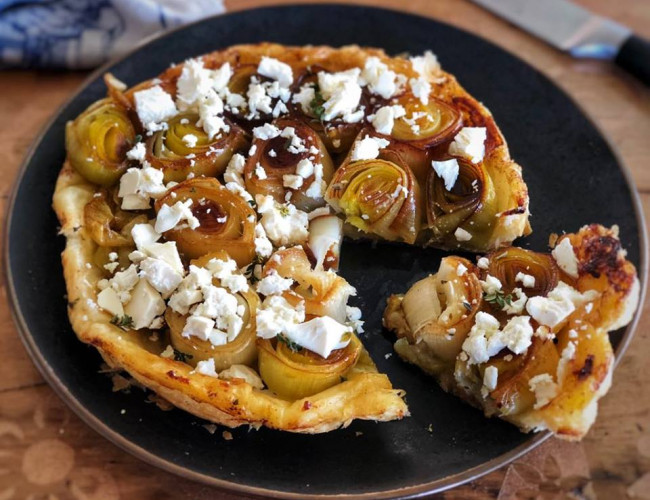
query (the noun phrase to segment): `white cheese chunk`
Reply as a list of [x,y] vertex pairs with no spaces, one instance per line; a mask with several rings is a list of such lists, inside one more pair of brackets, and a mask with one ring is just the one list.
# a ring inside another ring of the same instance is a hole
[[261,126],[253,128],[253,136],[258,139],[263,140],[269,140],[278,137],[282,131],[277,127],[270,123],[265,123]]
[[175,241],[169,241],[164,243],[153,243],[142,247],[141,251],[150,257],[163,260],[173,268],[177,272],[184,275],[184,269]]
[[501,281],[497,278],[493,276],[488,274],[486,277],[485,281],[481,280],[480,279],[480,283],[484,292],[489,295],[496,293],[502,289],[502,285]]
[[147,130],[152,131],[158,129],[159,123],[169,119],[176,115],[178,111],[171,95],[164,91],[160,86],[156,86],[143,90],[134,93],[134,98],[137,115],[143,125]]
[[503,308],[504,311],[509,314],[520,314],[524,309],[527,302],[528,298],[521,288],[515,288],[511,291],[513,295],[517,296],[517,299],[505,304]]
[[468,241],[472,239],[472,237],[471,233],[460,227],[455,230],[454,235],[457,241]]
[[292,326],[304,321],[305,317],[304,303],[301,302],[298,307],[294,308],[285,298],[280,295],[272,295],[265,298],[261,306],[257,311],[256,318],[256,333],[258,337],[267,339],[275,337],[279,333],[286,333]]
[[194,215],[190,207],[191,207],[193,202],[192,199],[188,199],[183,202],[179,201],[172,205],[163,204],[158,212],[155,227],[155,231],[161,234],[177,227],[182,221],[186,221],[188,225],[191,229],[196,229],[200,225],[199,221]]
[[526,274],[522,272],[518,272],[516,276],[515,277],[515,281],[517,282],[521,282],[524,287],[529,288],[533,288],[535,285],[536,281],[534,276]]
[[437,175],[443,180],[447,191],[450,191],[456,183],[459,173],[460,168],[456,158],[444,161],[432,161],[432,166]]
[[569,238],[565,237],[560,242],[552,251],[552,255],[561,269],[569,275],[575,278],[578,278],[578,261],[574,251],[574,249]]
[[293,75],[291,66],[276,59],[265,56],[263,56],[258,66],[257,72],[261,75],[275,80],[283,87],[289,87],[293,82]]
[[271,242],[268,238],[264,229],[263,225],[258,223],[255,228],[255,235],[254,242],[255,246],[256,254],[257,255],[263,258],[269,257],[273,251],[273,247]]
[[196,135],[192,134],[185,134],[182,138],[182,142],[187,146],[190,148],[194,148],[196,145],[198,141],[198,137]]
[[300,175],[290,174],[284,174],[283,177],[283,187],[296,190],[300,188],[303,184],[303,179]]
[[318,354],[324,358],[327,358],[333,350],[343,348],[347,346],[349,342],[349,335],[352,331],[351,327],[346,326],[327,316],[313,318],[309,321],[291,326],[287,329],[286,334],[290,340],[307,349]]
[[498,378],[498,369],[494,366],[487,366],[484,372],[483,381],[483,387],[488,391],[492,391],[497,388]]
[[183,279],[183,275],[176,270],[164,260],[147,257],[140,262],[140,277],[145,279],[159,292],[164,296],[169,294],[176,289]]
[[386,64],[382,62],[379,58],[373,56],[366,59],[361,75],[362,83],[366,84],[371,93],[379,95],[385,99],[389,99],[395,95],[399,89],[396,73],[388,68]]
[[131,291],[135,286],[139,279],[136,266],[132,265],[123,271],[118,272],[109,280],[102,280],[98,283],[98,287],[102,290],[109,288],[115,291],[122,304],[127,303],[131,298]]
[[135,329],[149,328],[157,317],[163,314],[165,310],[165,303],[160,294],[151,286],[147,280],[139,280],[132,292],[132,298],[124,308],[125,313],[133,319]]
[[365,322],[361,320],[362,315],[361,310],[357,307],[350,306],[346,306],[346,312],[347,324],[351,326],[354,330],[356,332],[360,334],[364,332],[363,326]]
[[395,120],[404,116],[406,113],[405,109],[400,105],[394,105],[390,106],[383,106],[378,109],[372,119],[372,125],[379,134],[390,135],[393,129]]
[[468,364],[483,363],[506,347],[517,355],[525,352],[531,344],[534,332],[530,323],[530,316],[518,316],[511,318],[501,331],[498,319],[487,313],[480,311],[475,315],[475,322],[461,347],[468,357]]
[[294,282],[292,278],[282,278],[275,270],[271,270],[270,273],[263,278],[257,283],[256,288],[257,292],[265,296],[281,294],[283,292],[290,289]]
[[355,142],[351,154],[350,160],[355,161],[373,159],[377,158],[379,156],[380,150],[386,148],[390,143],[387,139],[376,137],[367,136],[362,139]]
[[480,257],[477,262],[477,266],[481,269],[487,270],[489,267],[489,259],[488,259],[485,257]]
[[184,64],[177,82],[177,97],[179,108],[183,110],[187,109],[198,101],[212,89],[212,76],[210,70],[206,69],[201,59],[197,58],[187,60]]
[[182,336],[187,338],[194,337],[204,341],[208,341],[215,325],[215,321],[209,318],[202,316],[195,316],[193,315],[188,317],[182,331]]
[[421,56],[410,57],[410,61],[413,69],[420,75],[425,77],[429,77],[436,74],[440,69],[440,65],[438,61],[437,56],[430,51],[427,51]]
[[218,374],[216,372],[216,368],[214,358],[210,358],[206,360],[198,361],[196,367],[194,371],[197,373],[211,377],[218,378]]
[[146,148],[143,142],[137,142],[135,146],[126,153],[127,159],[142,162],[146,159]]
[[125,210],[137,210],[150,208],[150,198],[158,198],[168,190],[163,183],[163,173],[161,170],[146,166],[143,168],[130,167],[120,178],[120,185],[118,191],[118,196],[122,198],[121,208]]
[[316,264],[315,269],[319,270],[322,269],[328,255],[336,258],[340,255],[340,251],[343,235],[343,221],[336,216],[330,214],[311,219],[309,226],[309,231],[308,246],[316,260]]
[[117,293],[114,289],[109,287],[101,291],[97,296],[97,303],[101,308],[114,315],[120,317],[124,316],[124,311],[122,303]]
[[570,286],[560,281],[557,286],[545,297],[538,296],[530,298],[526,305],[527,312],[540,324],[553,328],[563,322],[572,313],[579,307],[599,296],[598,292],[591,290],[584,293],[579,292]]
[[307,158],[304,158],[297,163],[296,170],[296,174],[305,179],[313,175],[314,171],[314,165],[312,161]]
[[340,116],[345,121],[350,123],[361,121],[363,114],[356,113],[356,109],[359,104],[362,92],[361,87],[358,82],[360,72],[360,68],[353,68],[346,71],[335,73],[327,73],[322,71],[318,73],[318,83],[321,94],[324,98],[322,120],[329,121]]
[[431,92],[431,84],[427,79],[423,77],[417,78],[410,78],[409,83],[412,92],[415,97],[419,98],[423,105],[427,105],[429,101],[429,96]]
[[533,377],[529,380],[529,387],[535,396],[536,401],[533,407],[536,410],[545,406],[551,402],[558,394],[558,386],[555,382],[550,374],[544,373],[545,374],[540,374]]
[[449,154],[465,158],[475,164],[479,163],[483,160],[485,153],[485,142],[487,138],[487,129],[484,127],[463,127],[456,135],[449,147]]
[[236,152],[231,158],[228,164],[224,173],[224,179],[225,183],[234,182],[238,184],[244,188],[245,184],[243,177],[244,169],[246,160],[244,156]]
[[312,84],[306,84],[301,86],[299,92],[294,93],[292,98],[292,102],[295,103],[300,104],[303,113],[308,114],[312,112],[312,108],[311,104],[315,99],[315,90]]
[[269,239],[277,246],[285,246],[304,242],[308,236],[308,218],[307,213],[297,209],[293,204],[277,204],[270,195],[256,195],[257,211],[262,215],[261,222]]

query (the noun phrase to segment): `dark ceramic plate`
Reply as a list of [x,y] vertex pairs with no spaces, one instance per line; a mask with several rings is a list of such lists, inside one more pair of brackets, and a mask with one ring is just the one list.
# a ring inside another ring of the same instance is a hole
[[[68,323],[59,255],[65,241],[56,235],[57,221],[50,207],[53,187],[64,158],[64,124],[106,92],[100,76],[107,69],[129,85],[154,76],[173,62],[238,43],[272,41],[288,44],[358,44],[385,48],[389,54],[435,50],[446,69],[457,76],[470,93],[489,106],[508,141],[514,158],[523,165],[530,192],[534,233],[520,244],[544,251],[550,232],[575,230],[586,223],[618,224],[630,259],[645,273],[645,226],[629,177],[602,136],[569,98],[537,71],[487,41],[433,20],[381,9],[334,5],[265,8],[212,18],[156,38],[93,76],[46,128],[28,156],[16,188],[7,225],[6,260],[10,293],[25,344],[48,381],[87,423],[115,443],[144,460],[175,473],[238,492],[302,498],[312,495],[354,494],[371,497],[416,495],[440,490],[472,479],[500,466],[539,444],[547,435],[524,435],[508,423],[485,419],[480,412],[443,393],[430,378],[392,356],[391,337],[381,327],[381,314],[388,294],[403,291],[416,280],[436,270],[443,252],[402,247],[345,243],[341,273],[357,288],[367,324],[363,339],[380,371],[389,373],[394,386],[405,389],[412,416],[396,423],[354,422],[349,428],[313,437],[263,430],[234,429],[232,441],[223,441],[220,430],[211,436],[194,416],[180,411],[162,412],[154,405],[145,403],[143,392],[112,393],[110,379],[98,372],[100,358],[94,349],[78,342]],[[621,354],[631,335],[632,327],[611,336]]]

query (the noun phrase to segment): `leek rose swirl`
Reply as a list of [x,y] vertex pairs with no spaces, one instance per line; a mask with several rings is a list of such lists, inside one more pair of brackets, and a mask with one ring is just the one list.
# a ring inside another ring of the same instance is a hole
[[443,101],[430,96],[427,105],[423,104],[420,99],[407,92],[398,98],[396,104],[402,106],[406,112],[404,116],[396,119],[390,136],[395,139],[406,142],[413,146],[421,148],[429,148],[450,140],[462,126],[462,121],[460,112],[450,105]]
[[485,363],[470,368],[465,361],[459,360],[455,368],[466,375],[469,370],[477,370],[473,375],[478,378],[476,386],[481,387],[485,371],[491,365],[497,369],[498,375],[496,388],[489,393],[491,401],[498,409],[500,415],[515,415],[532,408],[536,400],[534,393],[530,389],[529,380],[538,375],[546,373],[555,373],[559,362],[559,354],[556,346],[551,339],[544,339],[536,336],[531,339],[532,343],[524,354],[516,356],[509,355],[509,350],[505,349]]
[[99,196],[94,197],[84,206],[84,227],[88,232],[95,243],[101,247],[129,247],[134,245],[131,233],[132,227],[136,224],[148,222],[148,218],[145,214],[135,215],[131,212],[126,212],[119,209],[106,194],[103,190]]
[[[182,334],[188,315],[182,315],[168,307],[165,313],[165,319],[169,327],[171,345],[178,351],[188,356],[185,362],[195,367],[198,362],[212,358],[215,362],[215,368],[217,372],[224,370],[235,364],[253,366],[257,358],[256,335],[256,317],[255,313],[260,304],[260,299],[250,286],[247,291],[243,291],[233,294],[237,300],[238,305],[244,307],[243,320],[243,325],[235,338],[223,345],[214,345],[207,340],[203,340],[194,336],[186,337]],[[227,260],[228,256],[224,251],[191,262],[196,266],[204,268],[212,258]],[[220,281],[215,277],[212,282],[216,286],[221,286]]]
[[[511,293],[514,288],[523,288],[528,297],[539,296],[545,296],[556,287],[559,280],[560,271],[554,259],[549,255],[515,247],[496,251],[487,255],[489,266],[486,273],[499,279],[506,294]],[[535,281],[533,286],[524,287],[521,281],[516,279],[519,273],[533,277]]]
[[[321,182],[329,183],[335,169],[325,146],[316,132],[302,122],[296,120],[282,119],[273,123],[282,132],[278,136],[266,139],[256,138],[253,142],[254,153],[247,159],[244,175],[247,190],[253,195],[259,194],[270,195],[279,203],[287,202],[287,193],[291,194],[288,200],[301,210],[310,211],[325,204],[322,195]],[[260,178],[258,168],[262,169],[264,173]],[[311,186],[317,182],[316,188]]]
[[178,182],[185,180],[190,173],[213,177],[223,173],[230,159],[235,152],[242,150],[247,146],[248,142],[242,129],[233,124],[229,124],[229,132],[221,131],[211,139],[203,129],[197,125],[198,115],[191,113],[184,113],[171,118],[167,124],[167,129],[156,132],[146,141],[147,149],[146,159],[154,167],[163,170],[165,182],[173,181]]
[[488,247],[493,230],[497,209],[497,199],[493,182],[482,164],[475,165],[458,158],[459,170],[459,175],[451,190],[446,189],[444,180],[431,168],[428,176],[425,194],[426,204],[427,223],[432,232],[432,243],[438,244],[443,243],[450,247],[456,247],[458,242],[455,236],[456,230],[460,227],[471,234],[471,240],[464,242],[468,246],[478,249]]
[[391,241],[402,240],[411,244],[415,242],[421,225],[421,205],[420,188],[410,168],[400,160],[398,155],[394,155],[391,162],[382,158],[368,160],[354,161],[342,165],[335,173],[331,183],[326,191],[325,198],[334,209],[345,214],[346,222],[366,233],[372,233]]
[[438,272],[418,282],[403,296],[390,296],[384,318],[384,323],[386,327],[397,332],[399,339],[394,346],[400,356],[411,362],[416,358],[421,359],[428,372],[436,375],[453,365],[456,357],[460,352],[464,341],[474,322],[474,317],[482,303],[482,289],[473,265],[465,259],[457,257],[447,257],[442,260]]
[[69,162],[84,178],[93,183],[107,187],[114,185],[127,168],[126,153],[134,144],[136,134],[135,129],[127,114],[127,110],[110,98],[105,98],[94,103],[73,121],[66,123],[66,148]]
[[289,400],[297,400],[323,391],[342,382],[345,375],[350,369],[354,367],[361,353],[362,347],[360,341],[354,334],[350,334],[350,342],[345,348],[334,350],[328,358],[323,358],[319,355],[308,350],[289,345],[280,339],[257,339],[260,375],[268,388],[282,398]]
[[168,230],[165,234],[165,238],[176,242],[180,252],[189,258],[197,258],[215,251],[224,250],[236,261],[239,267],[243,267],[251,263],[255,255],[255,233],[256,215],[250,204],[240,196],[229,191],[214,178],[195,178],[183,182],[170,189],[163,197],[156,201],[155,208],[158,213],[163,204],[171,205],[191,199],[193,202],[190,208],[200,224],[196,229],[185,228]]
[[275,271],[283,278],[292,278],[295,283],[291,290],[284,292],[285,299],[295,305],[304,300],[306,316],[328,316],[341,323],[346,323],[346,305],[349,297],[355,290],[345,279],[332,272],[313,269],[307,255],[301,245],[286,249],[277,251],[267,262],[263,269],[263,275],[266,276]]

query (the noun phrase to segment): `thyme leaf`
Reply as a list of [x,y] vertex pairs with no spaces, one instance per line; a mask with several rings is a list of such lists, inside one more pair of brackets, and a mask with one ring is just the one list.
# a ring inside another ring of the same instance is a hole
[[297,352],[303,349],[300,345],[289,339],[289,338],[282,334],[278,334],[277,337],[278,341],[282,342],[282,343],[286,344],[289,349],[294,352]]
[[484,292],[484,300],[493,305],[497,305],[500,309],[504,309],[508,305],[512,304],[512,294],[505,294],[502,290],[498,290],[493,293],[488,294]]
[[129,329],[133,328],[134,324],[133,318],[126,314],[122,316],[115,315],[111,318],[110,323],[115,325],[124,329]]
[[194,357],[190,354],[187,354],[180,351],[174,348],[173,347],[174,355],[174,360],[183,362],[187,362],[188,359],[192,359]]
[[324,105],[325,100],[322,95],[318,87],[316,87],[315,90],[314,97],[310,103],[310,107],[312,112],[317,119],[321,121],[324,113],[325,112]]

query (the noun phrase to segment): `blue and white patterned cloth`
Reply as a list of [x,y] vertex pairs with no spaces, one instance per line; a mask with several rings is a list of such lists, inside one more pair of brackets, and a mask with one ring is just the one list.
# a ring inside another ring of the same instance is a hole
[[25,68],[66,68],[77,69],[94,67],[129,50],[142,39],[156,32],[176,27],[201,18],[224,12],[223,0],[0,0],[0,68],[20,67]]

